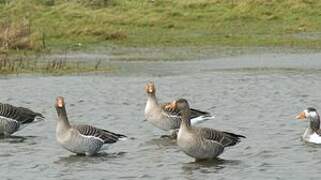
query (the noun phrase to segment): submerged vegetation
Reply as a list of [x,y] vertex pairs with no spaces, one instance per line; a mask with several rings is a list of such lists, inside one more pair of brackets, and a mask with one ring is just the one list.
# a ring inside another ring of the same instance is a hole
[[[317,0],[0,0],[0,49],[1,59],[8,56],[2,54],[16,54],[21,51],[44,52],[55,50],[78,49],[82,50],[99,47],[108,47],[141,48],[150,47],[154,48],[189,47],[208,47],[229,46],[242,47],[257,46],[321,48],[321,1]],[[17,60],[11,60],[14,65]]]

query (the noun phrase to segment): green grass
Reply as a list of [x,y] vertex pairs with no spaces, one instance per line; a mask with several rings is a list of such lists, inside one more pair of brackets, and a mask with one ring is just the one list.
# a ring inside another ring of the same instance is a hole
[[310,33],[321,33],[321,1],[317,0],[96,0],[92,1],[86,0],[14,0],[10,1],[2,0],[0,4],[0,23],[19,23],[26,20],[31,28],[30,42],[37,49],[45,47],[51,49],[80,48],[86,48],[97,45],[108,46],[137,47],[161,47],[239,46],[275,46],[321,48],[321,36],[308,38]]

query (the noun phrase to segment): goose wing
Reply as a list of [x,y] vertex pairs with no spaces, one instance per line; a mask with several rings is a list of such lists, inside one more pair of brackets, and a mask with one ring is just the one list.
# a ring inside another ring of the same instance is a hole
[[3,132],[2,133],[6,135],[9,135],[17,131],[20,127],[20,123],[17,121],[13,119],[1,116],[0,117],[0,130],[1,128]]
[[211,116],[210,113],[196,109],[191,108],[191,119],[196,118],[202,116],[208,117]]
[[90,136],[95,137],[100,139],[105,143],[113,143],[117,142],[120,138],[125,138],[126,136],[121,134],[117,134],[103,129],[97,128],[93,126],[87,125],[74,125],[73,128],[74,128],[82,135],[86,136]]
[[208,128],[196,128],[196,130],[200,136],[206,139],[217,142],[221,144],[225,147],[232,146],[240,142],[241,139],[239,138],[245,138],[245,136],[232,133],[223,131],[219,131],[214,129]]
[[0,103],[0,116],[1,116],[13,119],[23,124],[33,122],[37,116],[41,118],[44,118],[43,114],[37,113],[27,108],[23,107],[18,107],[8,104],[4,104]]
[[[165,103],[161,105],[162,110],[165,115],[172,118],[181,118],[180,114],[179,113],[179,109],[176,107],[171,106],[172,102],[168,102],[170,103]],[[201,122],[205,120],[212,119],[215,117],[213,116],[211,116],[210,113],[196,109],[191,108],[191,119],[194,119],[196,122],[199,121]],[[193,122],[192,120],[192,124],[194,124]],[[197,119],[198,118],[200,119]]]

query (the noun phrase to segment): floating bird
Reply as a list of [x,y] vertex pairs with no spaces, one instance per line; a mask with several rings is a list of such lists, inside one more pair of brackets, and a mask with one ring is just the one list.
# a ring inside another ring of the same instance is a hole
[[123,140],[126,139],[126,136],[121,134],[117,134],[103,129],[97,128],[93,126],[87,125],[71,125],[68,119],[65,107],[64,98],[62,97],[57,97],[55,106],[57,111],[58,117],[57,125],[56,130],[56,136],[58,143],[62,145],[66,149],[70,151],[79,155],[84,154],[90,156],[95,154],[101,150],[107,149],[107,145],[113,144],[119,140]]
[[[158,128],[167,131],[171,131],[175,132],[180,126],[181,122],[181,118],[176,108],[169,108],[167,107],[171,104],[169,103],[159,104],[157,99],[156,96],[156,90],[155,86],[153,82],[148,82],[145,87],[145,90],[148,96],[147,103],[146,103],[144,115],[145,115],[145,119]],[[215,116],[211,116],[210,113],[202,111],[195,109],[191,109],[191,123],[194,124],[207,120],[215,118],[213,117]]]
[[18,107],[8,104],[4,104],[0,103],[0,135],[4,136],[8,136],[14,133],[28,125],[31,124],[44,120],[44,116],[40,113],[35,112],[27,108],[23,107]]
[[192,112],[186,99],[180,99],[172,102],[169,106],[169,108],[178,109],[182,120],[177,137],[177,143],[181,150],[198,161],[199,160],[212,159],[218,156],[223,153],[225,147],[233,146],[240,142],[241,138],[245,138],[245,136],[223,131],[219,131],[214,129],[201,127],[195,127],[191,126],[191,120],[190,122]]
[[307,127],[302,137],[304,141],[317,144],[321,144],[321,136],[320,121],[320,117],[318,113],[315,108],[311,107],[308,108],[296,116],[297,119],[305,120],[305,119],[309,121],[310,123],[309,127]]

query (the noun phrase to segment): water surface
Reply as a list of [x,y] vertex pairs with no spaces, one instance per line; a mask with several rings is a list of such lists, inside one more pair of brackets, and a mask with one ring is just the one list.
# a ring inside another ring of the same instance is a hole
[[[104,74],[54,77],[24,76],[5,76],[0,78],[0,101],[16,105],[28,107],[41,112],[47,117],[47,121],[28,127],[17,133],[12,138],[0,139],[0,174],[2,180],[17,179],[31,180],[58,179],[174,179],[320,179],[321,173],[318,167],[321,162],[321,147],[307,144],[301,141],[300,137],[308,123],[294,119],[295,115],[311,105],[320,110],[321,94],[321,54],[272,54],[246,55],[198,61],[168,62],[111,62],[118,66],[118,70],[110,74]],[[211,112],[218,117],[214,120],[199,125],[233,132],[248,136],[241,143],[226,150],[220,160],[198,163],[180,151],[173,140],[159,138],[166,132],[158,130],[144,120],[143,113],[146,97],[143,90],[145,83],[150,80],[156,81],[158,98],[163,102],[183,97],[190,101],[191,106]],[[65,96],[70,120],[74,123],[87,123],[129,136],[132,139],[114,144],[109,150],[94,157],[76,156],[60,147],[55,140],[56,113],[53,104],[57,95]]]

